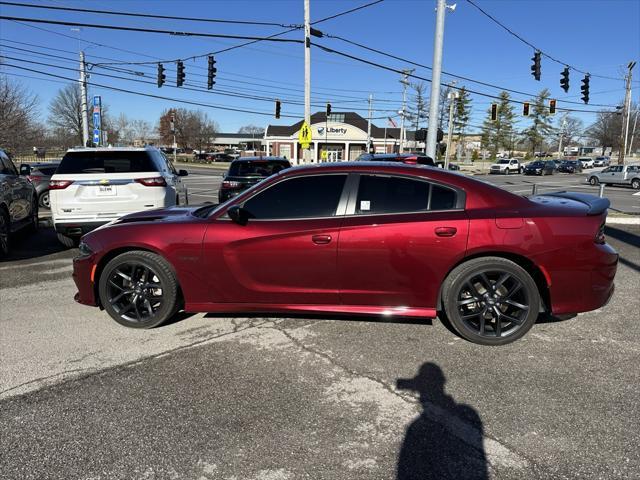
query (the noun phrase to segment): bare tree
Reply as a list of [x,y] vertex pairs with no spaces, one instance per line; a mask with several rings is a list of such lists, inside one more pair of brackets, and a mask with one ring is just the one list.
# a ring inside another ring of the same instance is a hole
[[134,135],[134,139],[144,144],[148,143],[149,140],[153,132],[153,128],[150,122],[141,119],[133,120],[131,124]]
[[177,144],[183,148],[198,148],[199,150],[210,145],[214,141],[219,128],[216,122],[208,118],[207,114],[199,110],[194,111],[181,108],[165,110],[159,120],[158,131],[162,142],[166,144],[172,144],[173,140],[173,133],[170,126],[172,114],[174,117],[174,124],[176,140]]
[[622,127],[622,115],[618,112],[598,112],[596,121],[587,129],[587,135],[592,141],[596,142],[602,149],[602,153],[604,156],[606,148],[618,146]]
[[427,100],[425,96],[425,92],[426,88],[423,82],[413,83],[410,86],[414,92],[410,100],[408,107],[407,118],[414,130],[418,130],[424,121],[428,120],[428,107]]
[[250,125],[246,125],[239,128],[238,133],[240,134],[259,135],[263,135],[265,131],[264,127],[259,127],[253,124],[248,124]]
[[44,128],[36,124],[38,97],[17,83],[9,80],[5,77],[0,77],[0,145],[7,150],[14,153],[23,152],[35,146],[37,134]]
[[83,137],[81,107],[82,106],[80,85],[73,83],[59,90],[57,94],[50,104],[49,124],[57,131],[73,138],[76,145],[82,145],[83,141]]

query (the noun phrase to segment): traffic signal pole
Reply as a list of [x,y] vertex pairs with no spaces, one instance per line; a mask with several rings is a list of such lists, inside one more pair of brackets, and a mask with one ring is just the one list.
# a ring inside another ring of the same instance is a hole
[[442,58],[444,31],[444,27],[446,3],[445,0],[437,0],[436,19],[434,38],[432,73],[429,116],[426,146],[426,155],[434,159],[436,158],[436,152],[440,88],[442,64]]
[[[310,64],[310,45],[310,0],[304,0],[304,59],[305,63],[304,78],[304,119],[306,124],[310,126],[310,98],[311,94],[310,89],[310,77],[311,73]],[[303,163],[310,163],[311,159],[311,149],[303,149]]]
[[86,73],[86,69],[85,56],[83,51],[80,51],[80,78],[79,80],[81,92],[81,109],[82,131],[82,138],[83,146],[87,147],[89,140],[89,123],[88,119],[87,96]]

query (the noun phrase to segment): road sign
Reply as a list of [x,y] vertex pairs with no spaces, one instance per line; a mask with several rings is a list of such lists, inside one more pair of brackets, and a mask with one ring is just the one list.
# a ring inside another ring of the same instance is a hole
[[93,106],[96,107],[100,107],[101,105],[101,97],[99,96],[94,96],[93,99]]
[[309,126],[304,120],[300,130],[298,139],[303,149],[309,148],[312,138],[311,128]]
[[93,124],[95,129],[101,129],[101,117],[100,112],[94,112],[93,115]]
[[99,129],[94,129],[93,134],[93,143],[97,146],[100,142],[101,137]]

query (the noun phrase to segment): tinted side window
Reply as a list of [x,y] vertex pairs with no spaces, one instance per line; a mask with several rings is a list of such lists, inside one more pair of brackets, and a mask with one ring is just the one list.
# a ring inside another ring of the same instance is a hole
[[152,157],[145,151],[79,151],[75,152],[68,152],[63,158],[56,172],[58,174],[106,173],[133,172],[157,172],[158,169],[154,162]]
[[430,183],[397,177],[361,175],[356,206],[356,214],[373,214],[396,213],[428,210],[429,191]]
[[335,215],[347,175],[316,175],[285,180],[256,195],[244,203],[244,208],[249,211],[253,218],[262,219],[286,219],[324,217]]
[[430,207],[430,210],[444,210],[451,209],[455,208],[456,204],[457,197],[455,191],[449,188],[439,186],[434,184],[432,187]]

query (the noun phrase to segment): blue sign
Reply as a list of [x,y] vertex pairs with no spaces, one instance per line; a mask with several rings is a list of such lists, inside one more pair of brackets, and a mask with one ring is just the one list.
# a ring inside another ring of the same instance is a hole
[[93,134],[93,142],[96,146],[97,145],[100,143],[101,138],[101,134],[99,129],[94,129]]
[[94,107],[98,107],[101,106],[101,97],[99,96],[94,96],[93,99],[93,105]]
[[101,129],[101,116],[100,112],[94,112],[93,115],[93,124],[95,129]]

